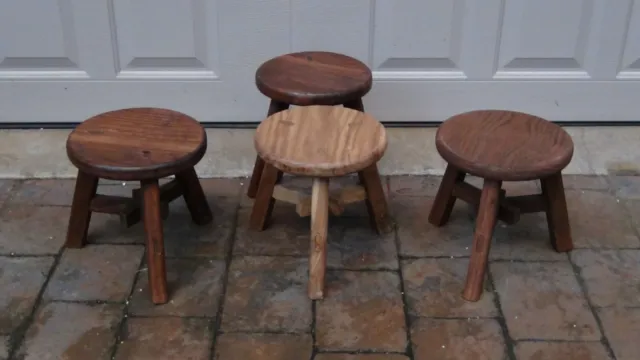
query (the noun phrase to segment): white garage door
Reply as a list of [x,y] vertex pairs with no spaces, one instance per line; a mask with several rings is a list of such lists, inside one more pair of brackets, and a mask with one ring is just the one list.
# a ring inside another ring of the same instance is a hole
[[457,112],[481,108],[505,108],[531,112],[557,121],[640,120],[640,0],[204,0],[24,0],[0,2],[0,122],[76,122],[101,111],[134,106],[159,106],[186,112],[202,121],[227,122],[261,121],[268,103],[253,85],[254,70],[266,59],[287,52],[305,50],[327,50],[345,53],[365,61],[374,71],[376,81],[372,92],[365,98],[365,107],[384,121],[439,121]]

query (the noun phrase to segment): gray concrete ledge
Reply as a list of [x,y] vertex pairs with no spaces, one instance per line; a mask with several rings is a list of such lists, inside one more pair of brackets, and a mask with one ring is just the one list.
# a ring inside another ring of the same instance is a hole
[[[76,176],[76,170],[66,157],[65,142],[70,130],[0,130],[0,178],[72,178]],[[640,174],[640,127],[570,127],[566,129],[571,135],[575,144],[575,154],[572,162],[565,171],[566,174],[591,175],[596,174]],[[443,173],[445,164],[435,149],[434,137],[436,129],[432,128],[388,128],[389,147],[380,164],[380,172],[386,175],[421,175],[426,174],[439,175]],[[255,159],[255,152],[253,148],[253,130],[241,129],[208,129],[208,150],[203,160],[197,167],[200,177],[241,177],[249,175]]]

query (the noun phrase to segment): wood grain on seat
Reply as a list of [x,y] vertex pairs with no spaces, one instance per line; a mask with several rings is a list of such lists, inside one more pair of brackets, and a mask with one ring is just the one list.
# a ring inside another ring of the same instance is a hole
[[439,128],[436,137],[436,146],[442,157],[450,164],[466,173],[489,179],[504,181],[518,181],[538,179],[558,173],[570,163],[573,153],[573,143],[569,135],[559,126],[536,116],[517,112],[496,110],[469,111],[446,120]]
[[255,135],[255,145],[260,157],[282,171],[299,175],[318,177],[330,177],[344,175],[362,170],[375,163],[382,157],[387,146],[387,141],[384,127],[370,115],[354,110],[342,107],[326,106],[309,106],[295,108],[274,114],[260,124]]
[[67,139],[67,153],[71,162],[83,172],[103,178],[119,180],[134,180],[155,179],[179,173],[192,167],[202,159],[207,147],[206,134],[199,122],[184,114],[171,110],[151,108],[132,108],[104,113],[89,119],[77,126]]
[[372,72],[365,64],[358,60],[345,55],[328,52],[299,52],[276,57],[262,64],[257,71],[255,78],[258,89],[266,96],[273,100],[294,105],[338,105],[359,99],[370,91],[372,84]]

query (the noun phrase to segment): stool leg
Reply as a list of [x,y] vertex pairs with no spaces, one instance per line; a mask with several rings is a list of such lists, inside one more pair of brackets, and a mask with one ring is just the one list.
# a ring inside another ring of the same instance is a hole
[[343,104],[344,107],[359,111],[364,112],[364,106],[361,98],[354,100]]
[[155,178],[154,180],[147,180],[142,182],[143,194],[143,210],[144,226],[146,237],[146,248],[148,268],[149,285],[153,303],[158,304],[166,303],[168,299],[163,236],[163,226],[161,214],[160,191],[158,182]]
[[275,185],[279,180],[282,174],[282,173],[270,164],[265,164],[258,189],[253,206],[249,222],[249,228],[252,230],[259,231],[263,231],[270,216],[276,199],[272,197]]
[[573,245],[565,195],[562,177],[560,173],[558,173],[541,180],[543,196],[547,205],[546,214],[550,237],[552,245],[557,252],[566,252],[573,249]]
[[366,204],[372,226],[379,234],[389,233],[392,229],[392,227],[388,215],[387,203],[376,164],[374,164],[359,172],[358,173],[360,182],[364,187],[367,195]]
[[[261,178],[264,168],[265,162],[257,155],[256,158],[252,174],[248,188],[247,192],[247,196],[252,199],[256,197]],[[272,115],[278,112],[286,110],[289,108],[289,104],[284,103],[273,100],[271,100],[270,105],[268,111],[267,117]]]
[[76,181],[67,233],[65,247],[72,248],[82,248],[86,242],[87,234],[91,216],[91,202],[96,193],[98,182],[98,178],[92,175],[79,171]]
[[182,188],[184,198],[193,220],[197,225],[204,225],[212,221],[212,214],[199,180],[194,168],[191,168],[187,170],[175,175]]
[[[360,99],[353,100],[349,102],[343,104],[344,107],[362,112],[364,112],[364,106],[362,100],[362,98],[358,98]],[[359,178],[358,183],[358,185],[363,185],[362,180],[363,179]]]
[[499,198],[501,183],[497,181],[487,180],[485,179],[480,201],[473,242],[473,246],[463,296],[464,300],[475,302],[481,297],[491,242],[499,205]]
[[448,220],[455,204],[456,198],[453,194],[455,183],[463,181],[466,175],[465,173],[460,171],[452,165],[448,165],[445,171],[445,173],[440,185],[434,201],[428,218],[429,222],[435,226],[442,226],[447,223]]
[[322,299],[324,295],[324,282],[326,270],[326,257],[327,251],[326,247],[328,227],[328,203],[329,195],[328,188],[329,180],[325,178],[314,178],[312,190],[311,217],[311,237],[309,267],[309,272],[308,295],[310,299]]

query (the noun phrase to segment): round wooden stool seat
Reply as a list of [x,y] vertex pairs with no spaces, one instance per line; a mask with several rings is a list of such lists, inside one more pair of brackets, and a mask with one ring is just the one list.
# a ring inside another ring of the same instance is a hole
[[536,116],[511,111],[489,110],[467,112],[450,118],[439,127],[436,137],[436,146],[442,157],[450,164],[463,171],[483,178],[504,181],[519,181],[540,179],[558,173],[568,165],[573,155],[573,143],[569,135],[559,126]]
[[135,180],[156,179],[179,173],[194,166],[202,159],[207,147],[206,134],[200,123],[187,115],[171,110],[152,108],[133,108],[104,113],[91,118],[77,126],[67,139],[67,153],[70,160],[81,171],[98,177],[117,180]]
[[360,61],[345,55],[328,52],[299,52],[276,57],[262,64],[256,72],[256,85],[263,94],[273,100],[292,105],[337,105],[360,99],[370,91],[372,84],[372,74],[370,69]]
[[260,124],[255,135],[255,146],[261,158],[283,172],[314,177],[331,177],[344,175],[362,170],[375,163],[382,157],[387,146],[386,132],[382,124],[368,114],[347,108],[331,106],[309,106],[294,108],[274,114]]

